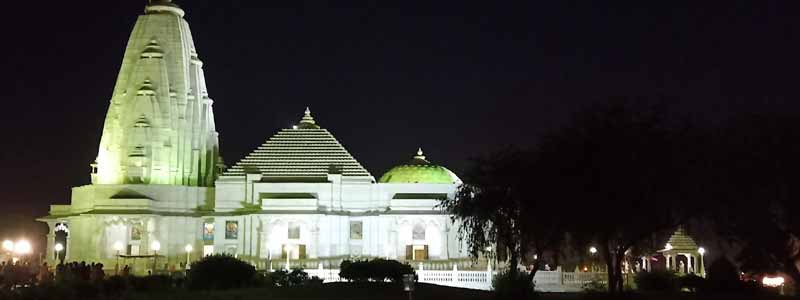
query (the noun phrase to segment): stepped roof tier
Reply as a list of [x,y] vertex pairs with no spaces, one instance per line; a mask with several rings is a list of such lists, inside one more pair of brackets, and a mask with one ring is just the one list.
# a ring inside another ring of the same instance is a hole
[[683,228],[682,226],[679,226],[669,239],[666,245],[665,249],[658,251],[661,252],[673,252],[680,251],[693,253],[697,251],[699,248],[695,241],[693,240]]
[[374,178],[344,147],[329,131],[319,126],[313,118],[308,107],[299,124],[288,129],[283,129],[225,172],[222,177],[234,177],[254,173],[262,175],[262,181],[312,182],[327,181],[327,174],[340,174],[344,177],[360,177],[374,182]]
[[423,183],[446,184],[461,184],[461,180],[451,171],[445,167],[433,164],[427,160],[420,147],[413,159],[406,164],[397,166],[391,169],[380,178],[379,182],[384,183]]

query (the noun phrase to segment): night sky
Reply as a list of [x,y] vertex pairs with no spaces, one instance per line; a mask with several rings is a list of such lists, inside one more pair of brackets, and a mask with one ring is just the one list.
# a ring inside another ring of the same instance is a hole
[[[800,12],[796,1],[584,1],[385,1],[363,2],[337,1],[237,1],[185,0],[176,2],[185,9],[206,74],[225,162],[231,166],[272,134],[297,122],[308,105],[320,125],[331,131],[376,178],[392,166],[410,159],[417,147],[423,147],[429,159],[462,173],[471,157],[505,145],[531,146],[539,135],[566,122],[571,113],[597,101],[619,96],[665,100],[674,110],[699,120],[715,122],[740,112],[799,111],[797,83],[800,66]],[[96,156],[104,118],[128,36],[146,1],[12,1],[3,4],[0,91],[2,133],[0,238],[27,225],[33,217],[47,214],[48,204],[68,204],[70,187],[89,183],[89,164]]]

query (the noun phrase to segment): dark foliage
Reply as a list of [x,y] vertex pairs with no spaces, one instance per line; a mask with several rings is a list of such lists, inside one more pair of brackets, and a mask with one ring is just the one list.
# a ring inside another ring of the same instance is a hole
[[192,263],[190,271],[188,273],[188,280],[187,284],[189,289],[228,289],[252,286],[255,281],[256,270],[253,266],[232,256],[219,254],[207,256],[198,261]]
[[395,260],[374,259],[372,260],[353,261],[345,260],[340,265],[340,277],[350,281],[362,282],[369,281],[374,281],[381,282],[387,280],[397,283],[402,282],[403,274],[415,274],[414,269],[409,265],[401,263]]
[[530,299],[534,294],[534,284],[527,275],[519,272],[510,272],[506,271],[499,274],[493,279],[492,285],[497,299]]
[[679,278],[679,284],[681,289],[685,289],[691,292],[695,292],[703,290],[706,288],[707,282],[705,278],[698,276],[694,274],[689,274]]
[[657,292],[676,292],[680,290],[680,284],[679,279],[674,272],[658,271],[652,272],[641,272],[636,274],[635,281],[638,289],[642,291]]
[[716,260],[710,265],[708,272],[708,283],[707,288],[712,291],[724,291],[739,290],[742,286],[742,282],[740,278],[738,268],[728,259],[724,257]]

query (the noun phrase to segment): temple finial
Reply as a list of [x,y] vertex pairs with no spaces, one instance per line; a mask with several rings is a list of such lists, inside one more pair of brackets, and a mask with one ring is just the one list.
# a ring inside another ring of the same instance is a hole
[[309,107],[306,107],[304,114],[304,115],[300,121],[299,127],[302,128],[319,128],[319,126],[317,126],[315,121],[311,114]]
[[417,152],[415,156],[414,155],[414,159],[426,160],[426,157],[425,157],[423,152],[421,148],[422,147],[420,147]]

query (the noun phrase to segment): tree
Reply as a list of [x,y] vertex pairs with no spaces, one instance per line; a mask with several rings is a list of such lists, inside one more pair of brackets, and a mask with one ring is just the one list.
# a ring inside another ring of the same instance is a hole
[[538,149],[538,171],[548,175],[539,186],[546,190],[540,192],[559,201],[575,203],[571,214],[573,222],[566,228],[576,240],[593,240],[608,269],[608,286],[610,292],[622,291],[622,264],[629,249],[655,233],[673,229],[687,218],[684,204],[692,199],[692,190],[697,188],[692,180],[692,169],[699,164],[700,156],[693,151],[687,151],[696,139],[686,127],[667,123],[664,114],[658,109],[650,108],[642,109],[629,102],[610,102],[578,114],[572,123],[544,138]]
[[539,265],[541,256],[544,251],[558,244],[563,237],[563,230],[555,223],[564,220],[557,215],[558,210],[552,210],[552,199],[534,197],[537,176],[532,172],[535,159],[531,150],[504,149],[473,160],[473,164],[464,177],[467,183],[460,187],[455,198],[443,200],[441,206],[453,216],[454,221],[460,224],[459,231],[463,239],[466,239],[469,253],[474,257],[485,254],[488,247],[496,247],[496,253],[506,253],[511,267],[509,271],[513,273],[518,272],[516,267],[529,253],[539,254],[532,261],[534,267],[528,278],[532,280]]
[[713,216],[716,221],[718,232],[738,242],[743,247],[737,258],[746,272],[782,272],[793,278],[796,288],[800,288],[800,219],[794,215],[800,210],[800,202],[796,200],[800,194],[796,173],[800,168],[800,116],[785,114],[741,116],[732,120],[717,133],[716,149],[719,154],[716,158],[716,181],[714,187]]

